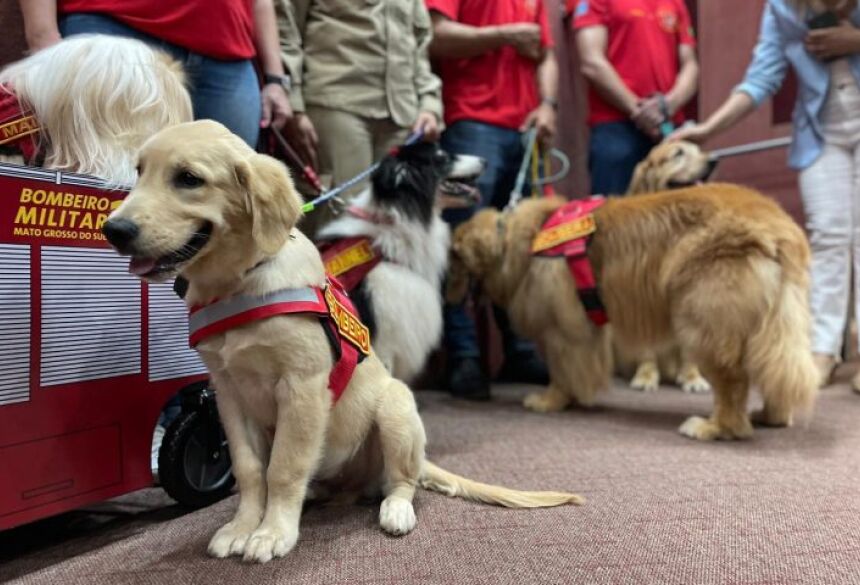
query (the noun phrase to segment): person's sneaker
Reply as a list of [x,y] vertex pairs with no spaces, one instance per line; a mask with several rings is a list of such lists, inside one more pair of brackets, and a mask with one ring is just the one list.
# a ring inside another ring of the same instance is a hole
[[536,352],[530,351],[520,351],[507,356],[499,373],[496,380],[500,382],[540,385],[549,385],[549,376],[547,368],[545,364]]
[[491,399],[489,381],[484,373],[478,358],[468,357],[464,358],[452,358],[449,368],[448,380],[449,390],[454,397],[470,400],[482,401]]

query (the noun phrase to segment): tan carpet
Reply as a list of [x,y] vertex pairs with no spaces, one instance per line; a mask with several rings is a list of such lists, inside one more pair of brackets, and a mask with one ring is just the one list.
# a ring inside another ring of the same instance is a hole
[[724,585],[860,584],[860,399],[844,385],[825,390],[810,427],[787,430],[758,430],[754,440],[742,443],[698,444],[674,432],[689,413],[707,414],[711,396],[686,396],[672,388],[648,396],[618,388],[603,397],[597,411],[541,415],[526,413],[518,404],[525,389],[497,388],[497,400],[484,406],[457,402],[440,393],[422,392],[419,397],[430,440],[429,456],[441,465],[474,478],[526,488],[566,488],[586,495],[587,506],[531,511],[513,511],[460,501],[424,492],[417,496],[418,527],[403,539],[385,536],[376,526],[377,507],[310,508],[304,516],[300,541],[291,556],[260,567],[205,557],[206,540],[231,514],[236,498],[185,516],[158,489],[146,490],[90,510],[0,534],[0,582],[100,584],[141,583],[164,585],[234,583],[267,584],[535,584],[539,583]]

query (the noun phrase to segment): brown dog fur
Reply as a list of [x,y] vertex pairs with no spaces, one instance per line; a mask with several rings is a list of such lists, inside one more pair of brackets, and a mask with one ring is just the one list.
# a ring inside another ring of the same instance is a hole
[[[713,184],[632,198],[610,200],[594,213],[597,229],[587,249],[616,340],[631,351],[664,347],[677,339],[714,386],[715,411],[709,418],[691,417],[680,427],[680,433],[699,440],[748,438],[753,432],[746,406],[750,384],[757,384],[765,400],[757,419],[766,425],[789,426],[795,413],[810,409],[816,394],[816,371],[812,361],[809,336],[810,320],[807,299],[808,244],[801,229],[773,201],[749,189],[727,184]],[[612,363],[607,328],[595,328],[587,318],[566,264],[562,259],[535,257],[530,252],[531,242],[548,216],[565,202],[559,198],[527,199],[509,214],[485,209],[454,231],[449,299],[456,300],[466,290],[469,276],[476,277],[492,300],[508,308],[513,325],[523,334],[535,340],[547,359],[551,381],[548,390],[527,396],[525,406],[538,411],[560,411],[573,401],[586,405],[593,404],[597,392],[609,384]]]

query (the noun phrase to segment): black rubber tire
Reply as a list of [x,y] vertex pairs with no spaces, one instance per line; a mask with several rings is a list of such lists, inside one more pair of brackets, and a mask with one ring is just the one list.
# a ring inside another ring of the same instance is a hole
[[[201,443],[201,434],[208,432],[205,428],[206,418],[197,411],[186,411],[179,415],[167,428],[159,451],[158,462],[159,468],[158,472],[161,485],[170,496],[182,505],[193,508],[201,508],[212,504],[228,496],[235,482],[231,469],[229,454],[224,440],[218,462],[213,465],[200,462],[204,457],[201,452],[205,450]],[[203,472],[201,477],[197,470]]]

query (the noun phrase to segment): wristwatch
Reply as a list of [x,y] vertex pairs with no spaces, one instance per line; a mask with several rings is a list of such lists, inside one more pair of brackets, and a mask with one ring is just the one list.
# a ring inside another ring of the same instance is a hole
[[291,88],[291,77],[288,75],[282,75],[266,73],[263,76],[264,85],[275,84],[282,86],[285,91],[289,92]]
[[547,97],[543,97],[545,98],[542,98],[541,103],[546,104],[550,106],[555,110],[559,109],[558,108],[558,100],[554,98]]

